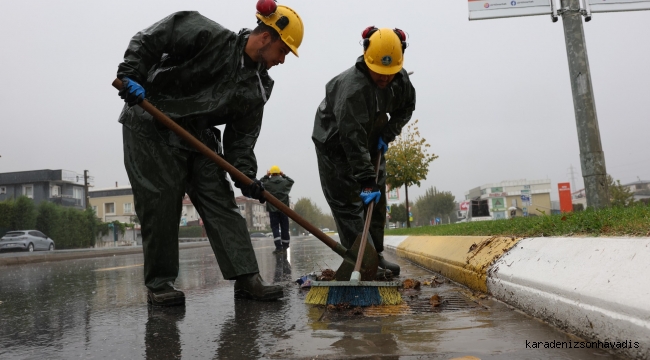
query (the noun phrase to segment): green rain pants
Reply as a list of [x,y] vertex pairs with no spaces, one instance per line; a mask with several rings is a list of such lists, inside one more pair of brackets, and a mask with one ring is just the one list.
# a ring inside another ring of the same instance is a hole
[[202,219],[211,245],[224,279],[233,279],[240,275],[260,272],[258,266],[245,220],[241,215],[234,198],[234,194],[225,172],[209,159],[199,153],[173,147],[141,136],[123,126],[124,161],[133,192],[136,212],[140,221],[143,241],[145,286],[154,292],[171,287],[179,274],[179,249],[178,232],[184,194],[188,194]]
[[[336,223],[341,243],[345,248],[350,248],[357,236],[362,234],[364,226],[366,208],[360,197],[360,184],[353,178],[351,169],[345,157],[333,154],[328,156],[316,149],[321,185],[324,194]],[[384,230],[386,218],[386,204],[385,183],[386,179],[385,168],[385,160],[382,156],[377,184],[381,192],[380,200],[374,207],[369,232],[370,237],[378,253],[384,251]],[[376,163],[376,158],[371,162]]]

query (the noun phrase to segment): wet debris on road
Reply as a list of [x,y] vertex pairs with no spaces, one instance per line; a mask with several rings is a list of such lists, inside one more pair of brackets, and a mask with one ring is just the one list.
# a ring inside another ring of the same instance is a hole
[[429,300],[429,302],[433,307],[437,307],[441,305],[442,301],[440,296],[438,294],[434,294]]
[[346,312],[343,314],[350,316],[356,316],[363,315],[364,311],[362,307],[353,307],[349,304],[345,303],[341,304],[334,305],[332,304],[326,306],[327,311],[336,312]]
[[317,276],[317,280],[320,281],[331,281],[335,279],[336,271],[335,271],[331,269],[326,269],[322,271],[320,276]]
[[421,286],[421,285],[420,281],[412,279],[407,279],[403,281],[403,288],[405,289],[409,289],[420,290]]
[[302,276],[295,281],[301,288],[306,289],[311,288],[311,281],[331,281],[335,279],[336,272],[331,269],[325,269],[320,272],[320,274],[313,272],[309,274]]

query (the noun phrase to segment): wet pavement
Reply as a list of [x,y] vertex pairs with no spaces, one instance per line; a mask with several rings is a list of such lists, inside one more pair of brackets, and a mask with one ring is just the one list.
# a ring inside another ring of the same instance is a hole
[[[333,310],[304,304],[305,292],[292,282],[301,275],[328,268],[336,269],[340,262],[335,254],[313,237],[293,239],[288,255],[274,255],[272,240],[253,240],[263,279],[285,285],[285,297],[280,301],[264,303],[246,300],[233,300],[233,282],[222,278],[210,246],[181,250],[180,275],[175,285],[186,293],[187,306],[165,309],[148,307],[146,303],[141,254],[0,267],[0,359],[175,359],[179,358],[212,359],[358,358],[369,359],[448,359],[469,355],[484,359],[616,359],[602,350],[531,348],[534,342],[575,342],[580,340],[510,308],[499,302],[474,296],[466,289],[438,278],[442,284],[423,285],[421,289],[404,292],[405,306],[368,309],[358,316],[353,309]],[[436,275],[394,257],[390,252],[386,257],[401,264],[403,274],[399,279],[413,278],[422,282],[431,280]],[[440,296],[441,306],[432,307],[428,299],[435,294]]]

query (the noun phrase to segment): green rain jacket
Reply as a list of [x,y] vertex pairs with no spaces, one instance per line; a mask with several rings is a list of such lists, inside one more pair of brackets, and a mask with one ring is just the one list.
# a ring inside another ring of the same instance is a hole
[[[290,206],[289,199],[289,194],[294,183],[294,180],[289,177],[285,175],[277,176],[271,176],[265,175],[261,180],[264,186],[264,189],[270,193],[279,200],[287,206]],[[280,211],[272,205],[267,201],[266,204],[266,210],[269,212],[275,212]]]
[[[415,90],[405,69],[397,73],[393,81],[384,89],[379,89],[372,81],[362,55],[354,66],[336,76],[326,84],[326,95],[316,113],[312,138],[318,151],[323,155],[331,158],[335,161],[347,161],[352,169],[352,175],[357,182],[362,183],[375,178],[374,166],[370,159],[376,154],[379,135],[387,143],[391,142],[400,134],[403,127],[410,120],[415,107]],[[378,119],[380,113],[388,113],[391,119],[386,123],[381,123]]]
[[[118,78],[127,77],[141,84],[145,88],[147,100],[208,146],[219,152],[220,131],[214,126],[226,124],[223,139],[223,153],[226,160],[249,177],[256,177],[257,163],[253,150],[261,129],[264,104],[270,96],[274,83],[263,64],[254,63],[243,51],[252,30],[244,29],[236,34],[196,12],[186,11],[175,13],[136,34],[131,40],[117,73]],[[122,124],[142,136],[158,140],[174,147],[195,151],[191,146],[158,123],[138,106],[131,107],[125,106],[119,119]]]

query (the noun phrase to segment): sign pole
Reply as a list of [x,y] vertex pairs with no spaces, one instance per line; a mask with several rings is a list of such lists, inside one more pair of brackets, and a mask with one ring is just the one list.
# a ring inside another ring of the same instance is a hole
[[604,154],[602,148],[594,97],[587,54],[579,0],[561,0],[561,14],[563,22],[574,107],[579,143],[582,172],[587,200],[587,206],[598,209],[608,207],[610,203],[609,199]]

